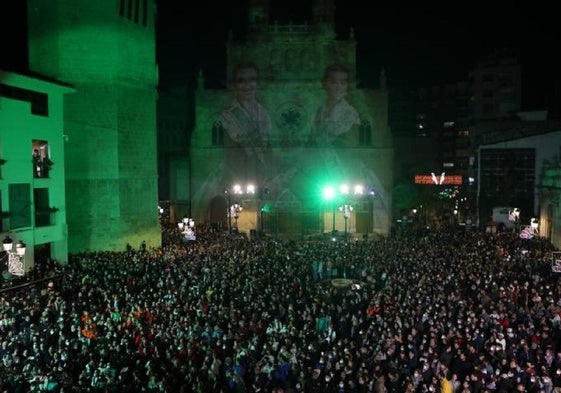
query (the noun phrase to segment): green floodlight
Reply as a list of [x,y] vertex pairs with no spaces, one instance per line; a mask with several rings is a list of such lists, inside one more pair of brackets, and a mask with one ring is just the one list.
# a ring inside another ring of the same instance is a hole
[[335,190],[333,186],[327,186],[322,189],[322,195],[325,200],[330,200],[334,199],[335,195]]

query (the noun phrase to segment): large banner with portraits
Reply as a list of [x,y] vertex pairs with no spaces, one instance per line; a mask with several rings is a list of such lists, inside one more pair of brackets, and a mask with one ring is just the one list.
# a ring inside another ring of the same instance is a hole
[[[393,179],[393,148],[387,121],[387,95],[385,91],[352,89],[349,85],[349,71],[341,64],[328,65],[316,86],[296,85],[259,85],[259,69],[252,62],[242,62],[235,68],[230,91],[205,90],[197,92],[196,126],[191,141],[191,194],[192,214],[200,222],[226,220],[227,205],[234,198],[245,201],[248,206],[244,211],[245,218],[240,216],[240,225],[250,229],[262,228],[262,209],[266,205],[266,213],[282,221],[289,215],[297,221],[304,215],[318,217],[319,222],[308,225],[321,231],[323,213],[334,209],[322,200],[321,189],[327,185],[362,185],[364,189],[372,191],[363,195],[340,195],[334,203],[352,202],[359,206],[369,206],[356,210],[356,214],[364,213],[363,221],[373,221],[366,224],[371,231],[385,233],[389,232],[391,205],[389,192]],[[253,195],[234,195],[230,191],[233,184],[254,184],[258,191]],[[291,225],[298,228],[302,225]]]

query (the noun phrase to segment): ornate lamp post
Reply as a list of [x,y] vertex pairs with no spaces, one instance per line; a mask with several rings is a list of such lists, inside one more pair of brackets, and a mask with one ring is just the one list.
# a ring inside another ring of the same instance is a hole
[[326,186],[322,191],[323,198],[331,203],[332,213],[332,235],[336,234],[335,233],[335,204],[334,200],[335,196],[335,189],[331,186]]
[[[238,223],[239,213],[244,209],[239,202],[232,203],[231,195],[240,196],[236,198],[243,198],[244,195],[248,198],[253,198],[254,194],[256,194],[257,188],[254,184],[250,183],[243,186],[240,184],[235,184],[225,190],[224,192],[226,196],[227,202],[228,232],[231,233],[233,229],[238,230]],[[232,226],[232,218],[235,218],[234,226]]]
[[23,258],[25,254],[26,249],[26,245],[21,240],[16,244],[15,251],[13,249],[13,240],[7,235],[3,241],[3,250],[7,253],[8,259],[8,272],[13,275],[20,276],[24,276],[24,267]]
[[348,220],[350,217],[353,210],[353,209],[352,205],[348,204],[347,204],[340,206],[339,209],[343,213],[345,226],[344,227],[345,234],[345,238],[347,238],[348,230]]
[[[358,205],[357,214],[363,214],[367,208],[368,219],[365,228],[366,234],[362,235],[368,237],[368,233],[372,230],[372,221],[373,211],[372,200],[375,194],[374,189],[366,189],[359,183],[352,185],[349,182],[340,184],[337,188],[330,185],[323,188],[322,193],[324,201],[331,203],[332,215],[332,233],[335,234],[336,228],[336,221],[335,217],[336,211],[336,207],[338,206],[339,211],[343,213],[344,223],[345,237],[348,237],[349,227],[349,219]],[[369,203],[367,207],[361,202],[366,196]],[[328,220],[326,215],[325,221]]]
[[185,240],[196,240],[195,226],[195,222],[194,219],[190,218],[183,218],[181,222],[177,223],[180,230],[183,235]]
[[237,233],[238,231],[238,222],[239,214],[243,209],[243,207],[238,203],[234,203],[234,204],[230,206],[229,216],[234,218],[235,221],[234,226],[234,227]]
[[227,206],[228,206],[227,210],[228,226],[228,233],[231,233],[232,226],[231,223],[231,198],[230,193],[228,189],[227,188],[224,192],[226,196],[227,202]]

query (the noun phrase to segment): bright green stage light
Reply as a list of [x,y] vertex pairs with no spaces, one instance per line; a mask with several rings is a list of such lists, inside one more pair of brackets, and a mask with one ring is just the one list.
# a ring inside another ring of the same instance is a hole
[[327,186],[323,188],[322,193],[323,198],[327,200],[331,200],[334,198],[335,194],[335,189],[331,186]]

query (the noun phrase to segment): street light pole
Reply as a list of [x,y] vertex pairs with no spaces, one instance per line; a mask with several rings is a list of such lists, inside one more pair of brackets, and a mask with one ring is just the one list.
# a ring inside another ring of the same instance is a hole
[[351,213],[353,209],[352,205],[348,204],[345,204],[341,206],[340,205],[339,210],[343,212],[343,215],[345,223],[344,229],[345,231],[345,238],[347,238],[348,230],[348,220],[350,217]]
[[227,197],[227,209],[228,227],[228,233],[231,233],[232,226],[231,223],[231,199],[229,191],[226,188],[225,193]]
[[333,199],[332,201],[332,235],[335,235],[335,216],[336,212],[335,207],[335,203]]
[[13,249],[13,240],[8,236],[6,236],[2,243],[3,249],[6,253],[8,257],[8,272],[13,275],[18,276],[23,276],[25,272],[24,263],[22,260],[24,257],[26,249],[26,245],[20,239],[15,246],[15,252]]
[[239,214],[243,209],[243,208],[239,203],[235,203],[232,207],[234,208],[230,211],[233,211],[234,215],[235,223],[235,227],[236,233],[239,233],[238,222]]
[[369,189],[367,197],[368,199],[368,213],[367,234],[367,239],[370,233],[374,233],[373,217],[374,213],[374,204],[375,190],[372,188]]
[[332,235],[334,235],[335,231],[335,189],[331,186],[325,186],[322,191],[323,199],[326,201],[330,201],[332,210]]

